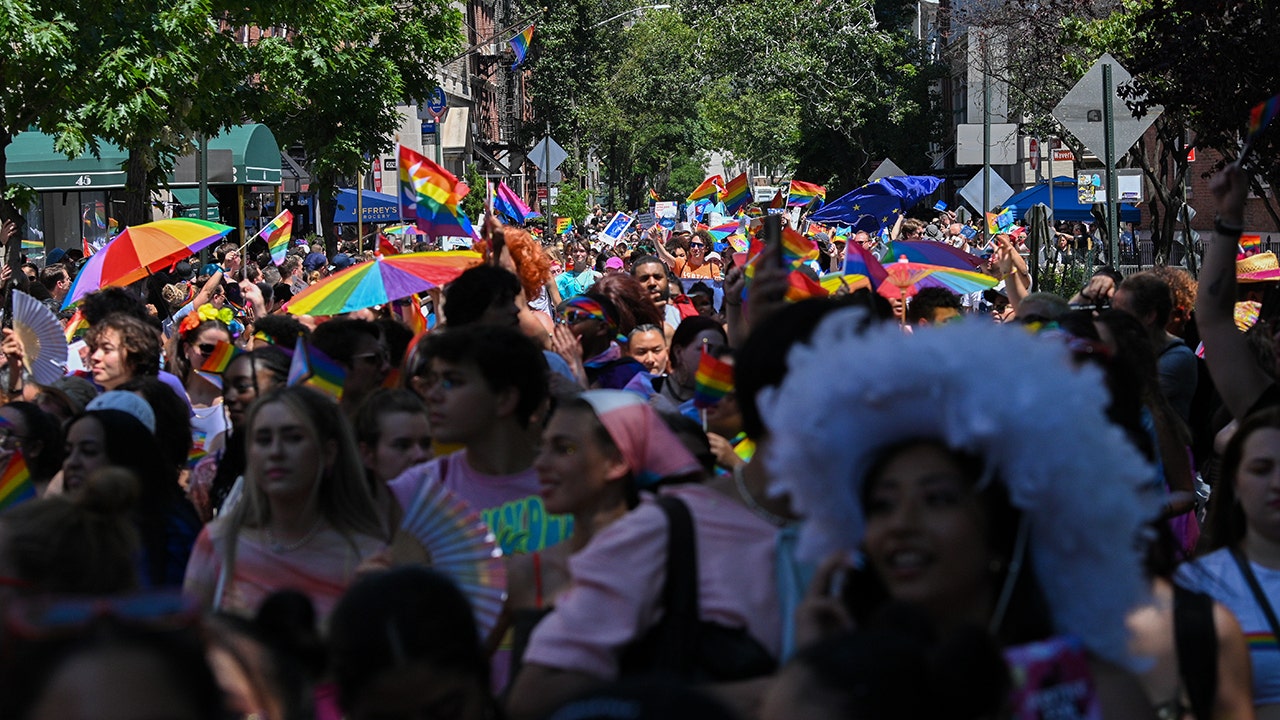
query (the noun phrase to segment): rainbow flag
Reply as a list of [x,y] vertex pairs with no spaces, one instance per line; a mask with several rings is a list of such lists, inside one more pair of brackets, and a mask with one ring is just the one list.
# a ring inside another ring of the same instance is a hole
[[723,190],[722,197],[726,214],[732,215],[744,208],[752,200],[750,184],[745,172],[731,179]]
[[21,242],[21,249],[25,252],[44,252],[44,242],[40,240],[23,239]]
[[661,200],[659,196],[655,190],[651,186],[648,190],[648,195],[650,200],[655,203]]
[[280,265],[285,259],[291,238],[293,218],[291,211],[284,210],[262,229],[257,236],[267,241],[273,264]]
[[218,341],[213,352],[208,356],[200,367],[200,371],[221,375],[232,360],[243,351],[230,342]]
[[1011,208],[1006,208],[997,214],[989,212],[985,214],[987,221],[989,234],[996,234],[1002,232],[1006,232],[1013,224],[1014,220]]
[[1277,95],[1255,106],[1250,113],[1247,143],[1266,128],[1280,112],[1280,95]]
[[336,401],[341,400],[346,371],[335,361],[317,349],[309,345],[300,335],[295,346],[287,378],[287,386],[293,386],[303,382],[330,396]]
[[574,227],[573,219],[568,217],[561,217],[556,219],[556,226],[555,231],[557,235],[566,233]]
[[520,66],[524,61],[534,33],[536,24],[532,24],[508,41],[511,46],[516,58],[512,66],[513,69]]
[[395,246],[385,235],[379,235],[378,252],[384,256],[395,255],[400,254],[400,249]]
[[68,344],[74,343],[78,339],[82,337],[88,330],[90,325],[83,315],[81,309],[77,308],[66,324],[64,330],[65,338]]
[[400,206],[402,217],[416,222],[418,228],[431,236],[460,236],[480,240],[459,203],[470,190],[453,175],[424,156],[404,146],[400,146],[398,155],[400,186]]
[[790,185],[787,203],[787,207],[802,207],[807,205],[815,198],[825,200],[826,190],[824,186],[820,186],[816,184],[801,181],[791,180]]
[[816,297],[828,297],[830,293],[828,289],[805,273],[799,270],[792,270],[788,276],[788,287],[784,296],[786,300],[794,302]]
[[1275,650],[1278,646],[1276,636],[1270,632],[1250,632],[1244,634],[1248,647],[1252,650]]
[[402,320],[411,329],[415,336],[426,331],[427,327],[426,319],[422,312],[422,307],[417,295],[412,295],[405,299],[396,300],[391,303],[394,314]]
[[[36,497],[35,488],[31,480],[30,472],[21,450],[15,449],[11,455],[2,475],[0,475],[0,511]],[[5,423],[13,429],[11,424]]]
[[541,213],[534,211],[503,181],[499,181],[495,188],[493,185],[492,206],[496,212],[506,216],[515,222],[522,224],[531,219],[541,217]]
[[793,267],[802,263],[818,259],[819,254],[818,248],[814,242],[797,231],[789,227],[784,227],[782,235],[782,255],[785,262]]
[[768,209],[784,209],[787,205],[786,197],[785,197],[781,188],[780,188],[768,204]]
[[1241,254],[1246,257],[1257,254],[1261,252],[1262,238],[1260,234],[1245,234],[1240,237],[1239,243]]
[[713,199],[716,197],[723,185],[723,178],[718,174],[705,179],[686,199],[686,202],[691,203],[704,198]]
[[713,356],[703,347],[695,377],[695,389],[693,401],[696,408],[708,408],[713,406],[732,391],[734,386],[732,365]]
[[858,243],[851,242],[847,244],[844,271],[844,276],[860,275],[868,279],[873,287],[879,287],[887,278],[887,272],[878,259],[868,250]]
[[711,234],[716,241],[725,241],[728,237],[737,233],[740,231],[740,224],[736,222],[731,222],[707,228],[707,232]]

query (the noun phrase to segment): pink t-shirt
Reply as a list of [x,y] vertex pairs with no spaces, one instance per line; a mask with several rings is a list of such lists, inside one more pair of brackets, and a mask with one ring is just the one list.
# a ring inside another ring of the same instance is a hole
[[[667,515],[650,499],[603,530],[569,561],[572,582],[553,610],[534,630],[523,662],[581,672],[609,680],[617,677],[619,656],[624,647],[655,625],[661,617],[659,603],[665,580],[668,539]],[[743,627],[776,658],[781,654],[783,625],[775,580],[775,541],[777,529],[721,493],[699,485],[677,485],[662,491],[684,500],[694,518],[701,618],[731,627]]]
[[410,468],[389,483],[389,488],[403,509],[407,512],[424,484],[430,477],[438,477],[441,484],[480,512],[506,554],[519,554],[541,550],[570,537],[572,523],[570,516],[548,515],[539,494],[539,484],[536,471],[531,468],[512,475],[487,475],[474,470],[466,460],[465,449]]

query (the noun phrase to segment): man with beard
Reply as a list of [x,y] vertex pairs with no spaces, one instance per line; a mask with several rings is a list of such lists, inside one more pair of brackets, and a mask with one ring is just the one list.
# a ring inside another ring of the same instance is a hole
[[668,334],[679,324],[682,317],[680,310],[672,300],[667,266],[655,256],[645,255],[636,260],[632,268],[632,276],[649,291],[649,296],[663,313],[665,324],[669,327]]

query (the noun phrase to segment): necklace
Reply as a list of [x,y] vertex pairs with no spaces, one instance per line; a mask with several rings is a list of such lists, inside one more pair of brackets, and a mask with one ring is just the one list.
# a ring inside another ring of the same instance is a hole
[[770,511],[759,504],[746,486],[744,475],[745,464],[741,464],[734,467],[733,474],[737,490],[749,509],[760,518],[772,525],[779,527],[785,527],[790,521]]
[[266,537],[271,550],[277,553],[282,553],[294,551],[302,547],[311,541],[317,533],[320,528],[323,518],[319,516],[309,530],[303,537],[292,543],[281,543],[277,541],[273,532],[269,526],[265,528]]

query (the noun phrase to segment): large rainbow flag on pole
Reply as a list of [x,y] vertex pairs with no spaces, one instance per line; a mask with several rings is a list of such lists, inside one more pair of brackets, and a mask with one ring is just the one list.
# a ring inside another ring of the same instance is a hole
[[802,207],[806,206],[815,198],[819,198],[825,200],[826,191],[825,187],[803,181],[791,180],[787,204],[788,207]]
[[535,28],[535,24],[532,24],[508,41],[515,55],[515,61],[512,66],[513,69],[518,67],[523,63],[529,48]]
[[715,198],[723,185],[723,178],[718,174],[704,180],[686,199],[686,202],[691,203],[704,198]]
[[722,198],[726,214],[733,215],[746,206],[752,199],[750,185],[746,173],[744,172],[730,180],[725,187]]
[[400,187],[400,206],[402,217],[406,220],[414,220],[419,229],[431,236],[459,236],[479,239],[468,218],[460,209],[459,202],[469,191],[454,175],[422,155],[401,145],[398,152]]
[[285,209],[260,231],[258,235],[267,242],[273,263],[278,266],[283,262],[287,254],[291,237],[293,217],[291,211]]

